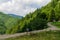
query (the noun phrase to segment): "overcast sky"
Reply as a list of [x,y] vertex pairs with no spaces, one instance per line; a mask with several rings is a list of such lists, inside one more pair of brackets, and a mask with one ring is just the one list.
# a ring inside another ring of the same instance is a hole
[[51,1],[52,0],[0,0],[0,11],[4,12],[8,14],[14,14],[18,15],[25,16],[27,13],[32,12],[38,8],[39,8],[45,5]]

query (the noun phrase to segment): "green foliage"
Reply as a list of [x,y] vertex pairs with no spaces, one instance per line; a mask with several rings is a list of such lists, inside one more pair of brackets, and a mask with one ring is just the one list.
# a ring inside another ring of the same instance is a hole
[[55,12],[52,8],[50,16],[50,21],[56,20],[55,19]]
[[60,19],[60,0],[51,0],[51,2],[45,6],[40,9],[40,13],[45,13],[46,15],[47,21],[52,21],[53,19],[57,21]]
[[[16,32],[18,29],[18,24],[19,26],[18,21],[21,19],[16,17],[15,19],[13,16],[12,16],[5,14],[1,12],[0,13],[0,34],[7,34],[16,33]],[[20,22],[19,21],[19,23],[20,23]]]
[[0,34],[4,34],[6,30],[6,28],[4,23],[0,18]]
[[27,17],[23,18],[25,19],[21,21],[20,24],[20,32],[22,32],[26,31],[26,30],[28,27],[30,31],[35,30],[37,30],[47,28],[47,27],[46,14],[44,13],[40,13],[40,11],[38,11],[38,8],[36,11],[25,16]]
[[28,26],[30,29],[35,30],[43,29],[47,27],[47,23],[46,20],[37,18],[37,20],[35,17],[35,19],[31,21],[28,25]]
[[52,22],[51,24],[59,28],[60,28],[60,22]]
[[[26,31],[26,28],[29,27],[29,29],[34,30],[39,29],[37,28],[42,29],[46,26],[47,22],[47,21],[51,21],[51,22],[55,20],[58,21],[60,18],[60,0],[50,0],[52,1],[45,6],[39,9],[38,9],[31,13],[27,15],[26,16],[22,22],[20,24],[20,29],[24,31]],[[40,20],[40,21],[39,22],[39,20]],[[44,22],[43,23],[43,21],[44,21]],[[45,24],[45,25],[44,26],[44,24]]]
[[23,19],[20,24],[20,31],[26,31],[26,28],[30,28],[28,29],[33,30],[44,29],[42,28],[46,27],[47,21],[59,20],[60,18],[60,13],[59,15],[60,11],[60,6],[59,8],[60,4],[59,6],[60,0],[51,0],[51,2],[45,6],[39,9],[38,9],[31,13],[26,15]]
[[[35,30],[47,28],[47,20],[48,22],[51,21],[56,20],[56,21],[60,20],[60,0],[50,0],[52,1],[45,6],[39,9],[38,9],[33,12],[26,15],[25,17],[20,20],[20,18],[15,17],[15,18],[6,14],[5,14],[1,12],[0,13],[0,30],[1,28],[0,33],[2,33],[10,34],[18,32],[22,32],[26,31],[26,28],[29,28],[31,30],[29,31],[34,30]],[[2,30],[3,29],[5,30]]]

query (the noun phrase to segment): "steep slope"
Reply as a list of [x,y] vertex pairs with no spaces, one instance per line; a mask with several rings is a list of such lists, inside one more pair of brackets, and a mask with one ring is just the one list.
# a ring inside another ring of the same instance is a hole
[[[47,21],[51,21],[56,20],[57,22],[60,18],[60,0],[50,0],[52,1],[45,6],[41,8],[36,10],[33,12],[26,15],[25,18],[23,18],[20,24],[20,32],[21,30],[26,31],[26,28],[28,28],[32,30],[35,30],[39,28],[39,29],[43,29],[47,27],[44,27],[47,25]],[[39,22],[39,20],[40,20],[40,21]],[[45,25],[44,26],[44,24],[45,24]],[[19,31],[18,30],[18,32],[19,32]]]
[[45,13],[47,16],[47,20],[50,21],[54,19],[55,20],[59,20],[60,18],[60,0],[52,0],[49,4],[44,7],[41,8],[41,13]]
[[[5,14],[1,12],[0,13],[0,34],[3,34],[11,32],[8,30],[14,31],[11,29],[15,29],[16,28],[14,27],[18,28],[18,21],[21,19],[19,18],[16,17],[16,18],[12,16]],[[17,30],[15,30],[15,31],[16,31]]]
[[[56,20],[56,21],[60,20],[60,0],[50,0],[52,1],[45,6],[41,8],[36,10],[33,12],[28,14],[23,18],[21,19],[23,20],[21,20],[17,18],[15,18],[11,16],[5,15],[7,16],[0,16],[1,22],[2,22],[1,25],[5,26],[6,26],[5,29],[7,31],[2,31],[5,32],[8,34],[10,34],[18,32],[23,32],[28,30],[26,30],[28,27],[29,30],[28,31],[36,30],[40,30],[48,27],[47,24],[48,21],[51,21]],[[4,15],[6,14],[1,13]],[[5,27],[1,27],[3,28]],[[3,24],[4,24],[5,25],[3,25]]]

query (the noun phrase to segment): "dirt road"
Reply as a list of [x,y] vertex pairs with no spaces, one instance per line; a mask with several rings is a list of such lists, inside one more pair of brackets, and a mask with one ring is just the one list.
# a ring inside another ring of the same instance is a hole
[[[9,35],[5,34],[6,35],[0,35],[0,40],[2,40],[8,38],[21,36],[28,34],[25,32],[23,33],[18,33]],[[31,31],[31,33],[37,33],[45,31],[56,30],[60,30],[60,29],[54,26],[49,23],[48,22],[48,26],[51,26],[49,28],[41,30]]]

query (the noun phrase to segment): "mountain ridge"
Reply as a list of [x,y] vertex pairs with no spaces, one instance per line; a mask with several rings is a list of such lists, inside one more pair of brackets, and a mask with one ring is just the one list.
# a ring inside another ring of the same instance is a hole
[[13,14],[7,14],[14,17],[23,18],[23,16],[21,16]]

